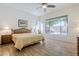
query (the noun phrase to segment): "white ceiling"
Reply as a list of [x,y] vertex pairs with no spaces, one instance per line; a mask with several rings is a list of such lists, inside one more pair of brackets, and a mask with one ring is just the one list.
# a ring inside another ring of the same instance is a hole
[[[41,3],[8,3],[3,5],[4,5],[11,7],[12,8],[18,9],[22,11],[29,12],[31,14],[35,15],[35,16],[40,16],[46,14],[46,13],[50,13],[50,12],[56,12],[57,10],[60,10],[64,8],[65,8],[76,4],[72,4],[72,3],[50,3],[50,4],[56,5],[56,7],[55,8],[47,8],[47,11],[45,13],[44,10],[42,8],[37,8],[41,6]],[[49,3],[48,3],[49,4]]]

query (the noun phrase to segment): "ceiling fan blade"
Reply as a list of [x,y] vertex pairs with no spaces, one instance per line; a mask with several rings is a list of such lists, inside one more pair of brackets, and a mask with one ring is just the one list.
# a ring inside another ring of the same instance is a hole
[[57,6],[53,5],[48,5],[47,7],[51,8],[55,8]]

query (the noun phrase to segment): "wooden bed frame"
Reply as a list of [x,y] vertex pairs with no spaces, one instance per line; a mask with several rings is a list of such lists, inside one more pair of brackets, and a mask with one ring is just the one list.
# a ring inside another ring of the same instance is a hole
[[[23,28],[18,29],[12,30],[13,34],[18,34],[27,33],[31,33],[31,30],[29,29]],[[37,43],[41,41],[42,41],[43,45],[45,44],[45,39],[43,39],[38,41],[32,42],[32,43],[27,45],[27,46],[32,44]],[[26,47],[25,45],[24,47]]]
[[19,28],[21,29],[16,29],[12,30],[13,34],[17,34],[26,33],[31,33],[31,30],[29,29],[23,28]]

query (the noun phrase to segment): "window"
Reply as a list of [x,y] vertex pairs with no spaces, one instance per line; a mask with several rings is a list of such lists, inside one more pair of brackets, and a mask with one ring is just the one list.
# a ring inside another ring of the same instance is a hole
[[37,23],[36,21],[35,29],[36,33],[40,33],[38,32],[43,33],[43,23],[39,21]]
[[60,17],[53,18],[46,20],[45,32],[47,33],[56,34],[58,34],[67,35],[68,29],[67,31],[68,27],[67,24],[68,26],[68,17],[66,16],[62,16]]

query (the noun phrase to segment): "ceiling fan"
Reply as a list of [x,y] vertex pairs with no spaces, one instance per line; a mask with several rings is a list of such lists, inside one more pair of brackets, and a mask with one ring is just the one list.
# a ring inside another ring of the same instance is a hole
[[48,10],[46,9],[49,8],[55,8],[57,6],[53,5],[49,5],[46,3],[42,3],[40,7],[37,8],[43,8],[44,11]]

